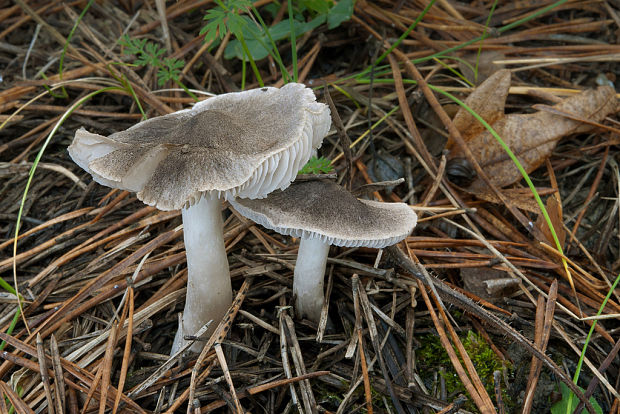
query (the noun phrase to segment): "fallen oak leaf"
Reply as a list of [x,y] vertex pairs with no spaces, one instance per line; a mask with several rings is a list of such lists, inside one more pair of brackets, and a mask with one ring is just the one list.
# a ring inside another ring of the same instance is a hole
[[[503,114],[504,99],[511,84],[505,80],[510,77],[508,71],[499,71],[479,86],[464,102],[482,116],[493,128],[516,155],[526,172],[530,173],[540,166],[550,155],[559,140],[568,134],[586,132],[592,130],[593,126],[547,111],[542,111],[531,114]],[[494,185],[504,187],[519,181],[522,175],[502,147],[488,130],[474,125],[479,123],[462,107],[455,117],[455,121],[471,151]],[[619,107],[612,87],[604,86],[594,90],[587,90],[579,94],[565,99],[552,107],[561,112],[573,114],[575,118],[588,119],[593,122],[602,121],[605,117],[618,111]],[[490,192],[487,186],[479,177],[473,177],[471,184],[466,187],[467,191],[477,194]],[[448,161],[465,159],[465,155],[460,148],[449,143]],[[501,107],[502,114],[498,115]]]
[[[545,206],[561,247],[564,248],[566,236],[566,233],[563,226],[563,211],[561,202],[557,194],[553,194],[547,198]],[[550,230],[543,216],[539,215],[535,224],[542,232],[549,244],[553,245],[555,242]]]
[[[511,80],[511,72],[508,70],[500,70],[491,76],[474,90],[464,102],[484,120],[489,124],[492,125],[498,120],[505,116],[504,110],[507,97],[509,92]],[[453,120],[453,124],[460,131],[465,142],[469,142],[487,129],[471,114],[463,108],[459,108]],[[455,143],[451,136],[446,145],[446,149],[454,152]]]

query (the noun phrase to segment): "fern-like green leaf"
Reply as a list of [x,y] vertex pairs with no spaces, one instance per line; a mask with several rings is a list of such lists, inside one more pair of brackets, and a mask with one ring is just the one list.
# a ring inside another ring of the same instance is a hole
[[326,174],[332,172],[333,168],[329,159],[322,157],[318,158],[313,156],[308,162],[299,172],[299,174]]

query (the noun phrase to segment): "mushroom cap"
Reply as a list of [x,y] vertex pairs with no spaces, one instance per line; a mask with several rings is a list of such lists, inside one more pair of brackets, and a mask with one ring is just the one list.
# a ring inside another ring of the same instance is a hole
[[241,199],[229,200],[235,209],[244,216],[265,227],[284,235],[305,238],[318,238],[330,244],[346,247],[366,247],[381,248],[394,244],[408,236],[416,225],[417,215],[406,203],[388,203],[359,199],[334,182],[321,180],[295,182],[284,191],[275,191],[262,200]]
[[319,147],[331,124],[328,106],[317,102],[313,91],[302,84],[290,83],[279,89],[270,87],[220,95],[200,102],[191,108],[147,120],[107,137],[87,132],[84,128],[78,130],[68,150],[73,160],[92,175],[95,181],[106,186],[134,191],[143,202],[163,210],[171,210],[194,204],[203,196],[254,198],[265,196],[273,190],[286,188],[311,156],[312,150]]

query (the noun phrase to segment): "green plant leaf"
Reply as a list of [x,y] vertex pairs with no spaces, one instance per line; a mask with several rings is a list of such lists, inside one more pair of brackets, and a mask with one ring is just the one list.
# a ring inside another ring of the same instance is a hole
[[[247,45],[249,52],[255,61],[262,59],[268,56],[271,50],[270,41],[266,33],[246,16],[242,16],[248,23],[243,29],[242,33]],[[326,21],[326,15],[320,15],[307,22],[294,21],[295,33],[299,36],[318,27]],[[269,33],[274,41],[281,40],[290,37],[290,24],[288,20],[284,20],[269,28]],[[243,49],[239,41],[235,39],[229,43],[223,56],[227,59],[231,59],[236,58],[240,60],[244,60]]]
[[[575,398],[569,398],[571,392],[569,388],[563,383],[559,384],[562,399],[556,403],[551,407],[551,414],[564,414],[568,412],[573,413],[579,402],[579,400]],[[594,408],[597,414],[604,414],[600,406],[593,396],[589,400]],[[587,414],[587,410],[583,409],[581,414]],[[579,388],[583,391],[581,387]]]
[[327,18],[328,29],[333,29],[339,26],[341,23],[350,19],[353,13],[354,7],[354,0],[340,0],[335,6],[331,8],[328,13]]
[[331,161],[329,159],[322,157],[318,158],[313,156],[308,162],[297,174],[324,174],[329,173],[334,169],[331,165]]
[[302,0],[300,3],[304,5],[308,9],[313,11],[319,14],[327,14],[332,6],[332,2],[327,0]]

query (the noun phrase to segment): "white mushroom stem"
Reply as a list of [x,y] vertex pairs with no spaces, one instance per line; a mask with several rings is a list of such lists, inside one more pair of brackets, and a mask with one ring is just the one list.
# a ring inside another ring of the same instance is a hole
[[300,243],[294,274],[293,291],[296,298],[295,307],[298,316],[302,317],[306,316],[310,320],[318,322],[320,318],[321,311],[324,300],[324,290],[323,292],[325,270],[330,244],[322,241],[318,238],[303,238]]
[[[228,264],[223,237],[223,226],[220,200],[216,197],[203,197],[199,202],[192,206],[182,210],[182,215],[184,230],[184,238],[187,260],[188,278],[186,300],[182,322],[174,340],[171,355],[178,351],[186,342],[183,336],[195,334],[205,324],[209,321],[213,321],[205,337],[210,335],[226,313],[232,302],[232,290]],[[198,352],[202,349],[202,343],[197,343],[192,346],[191,351]]]

